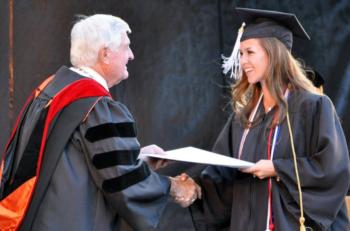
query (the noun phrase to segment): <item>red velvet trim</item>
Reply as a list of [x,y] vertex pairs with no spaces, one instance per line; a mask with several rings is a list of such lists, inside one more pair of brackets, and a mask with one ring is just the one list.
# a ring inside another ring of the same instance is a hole
[[[50,105],[45,122],[41,145],[39,154],[37,167],[36,174],[37,177],[34,183],[33,191],[30,196],[29,201],[33,200],[32,199],[33,193],[37,185],[41,167],[42,159],[46,144],[49,127],[51,123],[57,114],[68,105],[73,102],[80,99],[91,97],[107,96],[111,97],[110,93],[98,83],[94,80],[86,78],[73,82],[72,84],[68,85],[55,95]],[[23,221],[24,216],[23,216],[17,228],[18,229]],[[28,205],[24,213],[25,215],[28,209]]]
[[90,97],[107,96],[111,96],[108,91],[107,91],[99,84],[95,80],[89,79],[81,79],[67,86],[60,91],[54,98],[50,106],[46,119],[43,133],[42,142],[40,150],[38,162],[37,175],[39,175],[40,167],[41,165],[42,155],[44,151],[46,142],[48,129],[50,124],[56,115],[65,107],[74,101],[84,98]]
[[[270,231],[274,231],[273,215],[272,210],[272,183],[270,178],[268,181],[268,197],[271,199],[269,200],[270,206],[270,212],[269,227]],[[268,141],[268,160],[271,160],[271,155],[272,141],[273,133],[274,129],[272,127],[270,130]]]

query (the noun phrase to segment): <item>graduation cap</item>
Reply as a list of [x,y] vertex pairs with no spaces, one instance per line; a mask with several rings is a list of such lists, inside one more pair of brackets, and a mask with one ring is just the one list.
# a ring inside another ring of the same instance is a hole
[[236,11],[243,22],[238,34],[234,48],[230,57],[223,57],[224,61],[223,67],[225,75],[230,70],[232,70],[231,77],[239,78],[239,42],[252,38],[274,37],[278,39],[290,50],[292,49],[293,39],[293,35],[305,39],[310,40],[310,38],[295,15],[293,14],[275,11],[245,8],[236,7]]
[[293,42],[293,35],[301,38],[310,40],[310,38],[297,18],[294,14],[287,13],[274,11],[252,9],[246,8],[235,8],[242,21],[246,23],[247,25],[241,39],[241,41],[252,38],[274,37],[280,40],[287,48],[291,50]]

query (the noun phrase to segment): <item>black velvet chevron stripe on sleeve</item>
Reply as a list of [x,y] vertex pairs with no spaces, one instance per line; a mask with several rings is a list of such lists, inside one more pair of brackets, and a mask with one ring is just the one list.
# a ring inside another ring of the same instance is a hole
[[150,171],[148,167],[145,163],[142,163],[139,167],[130,172],[115,178],[109,179],[104,181],[102,185],[103,190],[104,190],[109,193],[113,193],[124,190],[130,186],[135,184],[145,179],[150,175]]
[[85,137],[89,142],[94,142],[108,138],[115,137],[121,137],[125,138],[130,137],[136,137],[136,131],[133,122],[123,122],[121,123],[107,123],[92,127],[87,130]]
[[97,169],[101,169],[111,167],[117,165],[132,165],[136,163],[136,160],[140,150],[138,149],[134,150],[117,150],[109,152],[95,154],[92,160],[93,164]]

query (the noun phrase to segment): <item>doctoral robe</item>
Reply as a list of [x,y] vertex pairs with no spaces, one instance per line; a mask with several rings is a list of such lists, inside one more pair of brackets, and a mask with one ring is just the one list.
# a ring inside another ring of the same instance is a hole
[[[39,179],[27,212],[19,230],[55,230],[59,231],[64,230],[118,230],[123,218],[134,230],[150,230],[156,227],[167,202],[170,184],[167,177],[159,175],[149,169],[146,163],[137,159],[140,149],[140,145],[136,136],[135,121],[126,106],[108,96],[104,96],[97,99],[93,97],[92,106],[84,115],[80,111],[80,104],[92,98],[81,99],[70,104],[60,112],[50,125]],[[7,179],[15,179],[2,183],[7,186],[2,189],[2,196],[6,196],[12,189],[22,163],[29,163],[22,161],[25,156],[36,155],[27,151],[36,146],[42,141],[37,139],[31,140],[30,138],[38,129],[37,125],[41,117],[45,117],[44,109],[50,100],[53,94],[65,88],[69,83],[85,78],[65,67],[61,67],[55,75],[54,79],[44,90],[25,110],[23,118],[19,125],[16,135],[17,142],[11,142],[12,158],[3,172]],[[53,163],[50,158],[55,152],[55,144],[60,142],[65,140],[57,160]],[[75,116],[79,116],[78,123],[72,125]],[[74,129],[69,133],[68,125]],[[70,91],[74,95],[74,88]],[[29,141],[34,144],[28,145]]]

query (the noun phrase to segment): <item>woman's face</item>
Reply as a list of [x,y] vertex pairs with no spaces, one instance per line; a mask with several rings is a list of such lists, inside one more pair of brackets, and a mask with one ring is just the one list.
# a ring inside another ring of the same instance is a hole
[[259,82],[263,84],[266,77],[267,69],[268,71],[269,60],[268,56],[265,50],[261,45],[258,39],[248,39],[240,42],[240,61],[241,67],[243,71],[247,77],[249,83],[254,84]]

